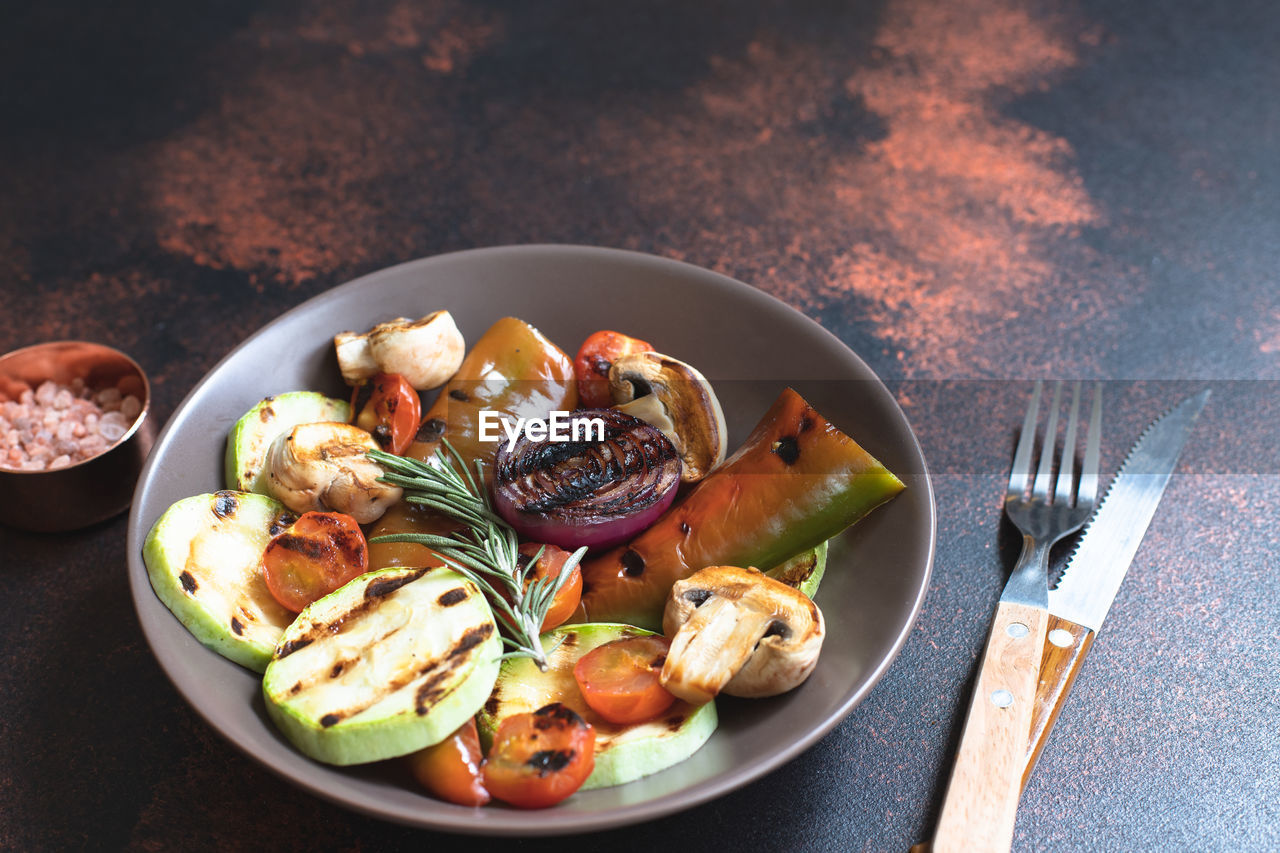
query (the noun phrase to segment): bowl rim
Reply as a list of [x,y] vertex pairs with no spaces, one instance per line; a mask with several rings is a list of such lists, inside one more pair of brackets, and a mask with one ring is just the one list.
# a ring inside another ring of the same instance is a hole
[[141,550],[147,531],[141,528],[143,501],[136,496],[128,518],[127,556],[134,607],[152,651],[177,693],[213,730],[256,763],[311,794],[349,810],[391,822],[436,831],[481,836],[556,836],[602,831],[669,816],[720,797],[770,773],[808,749],[843,721],[879,682],[898,657],[917,620],[929,587],[937,545],[937,508],[932,479],[919,440],[896,399],[876,373],[847,344],[807,315],[757,287],[695,264],[638,251],[574,244],[538,243],[482,247],[427,256],[380,268],[334,286],[273,317],[229,350],[189,391],[159,436],[139,478],[140,494],[172,439],[172,428],[183,420],[180,416],[236,353],[294,315],[344,297],[373,278],[454,263],[469,256],[534,255],[577,255],[664,268],[684,276],[699,277],[745,298],[794,315],[814,333],[841,347],[878,386],[874,392],[904,425],[908,449],[920,468],[911,478],[924,493],[924,521],[928,531],[920,583],[909,605],[909,614],[889,645],[889,652],[867,671],[861,687],[851,693],[827,718],[772,754],[754,759],[733,772],[703,782],[691,790],[621,806],[604,813],[563,813],[555,821],[475,820],[452,819],[452,815],[426,822],[395,813],[392,807],[358,804],[305,773],[274,762],[270,755],[260,755],[236,739],[198,703],[188,698],[175,660],[157,652],[147,627],[150,615],[143,612],[144,597],[154,597],[145,568],[141,568]]

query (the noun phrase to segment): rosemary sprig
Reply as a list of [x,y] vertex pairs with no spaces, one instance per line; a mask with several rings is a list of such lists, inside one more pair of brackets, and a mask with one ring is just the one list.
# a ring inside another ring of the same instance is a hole
[[494,512],[484,485],[484,468],[477,459],[474,473],[446,439],[432,464],[375,450],[367,454],[389,471],[381,479],[404,489],[406,501],[424,506],[464,526],[447,536],[411,533],[390,534],[373,538],[371,542],[401,542],[419,544],[430,548],[451,568],[471,581],[486,595],[503,634],[502,641],[509,649],[501,658],[529,657],[544,671],[548,668],[547,653],[541,644],[540,627],[554,599],[588,549],[580,548],[567,559],[558,575],[526,582],[544,549],[521,567],[515,530]]

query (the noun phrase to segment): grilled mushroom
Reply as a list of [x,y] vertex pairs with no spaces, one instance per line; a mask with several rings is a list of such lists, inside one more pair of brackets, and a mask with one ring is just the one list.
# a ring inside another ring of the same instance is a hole
[[672,641],[660,678],[668,691],[693,704],[705,703],[721,692],[740,697],[760,697],[781,694],[801,684],[815,667],[825,634],[823,617],[817,606],[804,594],[753,569],[715,565],[701,570],[674,585],[664,613],[664,632]]
[[362,335],[347,330],[334,337],[336,354],[343,377],[351,385],[361,385],[380,372],[402,374],[416,390],[428,390],[443,384],[458,370],[464,355],[465,342],[449,312],[440,310],[415,321],[400,318],[380,324]]
[[704,477],[726,457],[727,434],[723,412],[710,384],[700,372],[686,363],[659,353],[645,352],[622,356],[614,362],[609,371],[610,389],[615,408],[646,421],[664,433],[672,442],[682,459],[682,481],[695,482]]
[[366,451],[379,449],[379,445],[368,432],[349,424],[333,422],[300,425],[276,438],[268,449],[264,465],[270,494],[295,512],[332,511],[346,513],[362,524],[376,520],[402,496],[402,489],[377,481],[384,473],[381,467],[366,456]]

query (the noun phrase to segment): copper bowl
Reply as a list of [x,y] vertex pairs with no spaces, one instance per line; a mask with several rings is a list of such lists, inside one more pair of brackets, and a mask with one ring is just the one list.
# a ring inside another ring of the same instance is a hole
[[66,385],[79,376],[90,388],[119,387],[122,393],[132,394],[142,402],[142,410],[124,436],[102,453],[66,467],[45,471],[21,471],[0,467],[0,524],[36,531],[67,531],[87,526],[116,515],[129,507],[138,477],[154,440],[155,428],[149,415],[150,389],[146,375],[139,365],[126,355],[105,345],[79,341],[59,341],[28,346],[0,357],[0,401],[17,399],[22,392],[48,380]]

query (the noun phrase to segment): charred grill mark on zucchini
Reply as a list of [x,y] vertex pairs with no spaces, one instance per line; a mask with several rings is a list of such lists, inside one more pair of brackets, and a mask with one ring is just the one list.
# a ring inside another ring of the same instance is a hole
[[221,519],[228,519],[234,516],[239,506],[238,496],[233,492],[224,490],[216,492],[212,508],[214,515]]
[[303,648],[314,642],[314,637],[303,637],[295,640],[288,641],[278,648],[274,657],[278,660],[282,659]]
[[185,592],[189,593],[194,593],[198,588],[198,584],[192,574],[188,570],[183,570],[179,576],[180,583]]
[[469,629],[448,653],[448,657],[452,658],[468,653],[474,648],[490,637],[495,629],[492,622],[485,625]]
[[238,636],[242,636],[244,632],[244,626],[237,617],[232,617],[230,621],[230,625],[233,632]]
[[[420,716],[425,716],[448,692],[438,686],[449,678],[453,671],[466,665],[473,649],[494,633],[494,625],[490,623],[483,626],[470,629],[446,652],[438,659],[427,664],[415,672],[410,672],[383,685],[363,701],[349,707],[328,712],[320,721],[326,727],[357,715],[392,694],[404,688],[420,677],[428,676],[415,693],[415,711]],[[401,629],[397,628],[375,642],[375,646]],[[312,685],[303,681],[300,689],[306,689]],[[324,720],[331,718],[334,722],[325,724]],[[334,667],[345,666],[346,662],[341,662]]]
[[458,587],[447,591],[439,596],[437,600],[442,607],[449,607],[465,601],[470,596],[463,587]]
[[415,570],[406,575],[390,578],[380,578],[368,583],[363,594],[366,600],[379,598],[390,594],[421,577],[428,571],[424,568]]
[[435,673],[428,677],[415,693],[414,710],[420,716],[425,716],[444,694],[444,690],[439,685],[448,678],[450,670],[446,669]]
[[271,522],[268,531],[271,537],[275,537],[291,526],[298,519],[292,512],[282,512],[275,516]]

